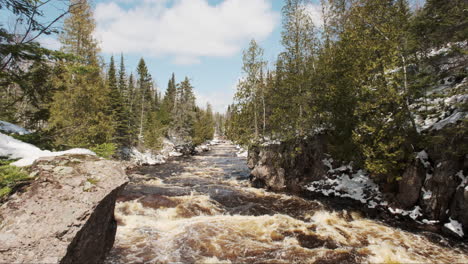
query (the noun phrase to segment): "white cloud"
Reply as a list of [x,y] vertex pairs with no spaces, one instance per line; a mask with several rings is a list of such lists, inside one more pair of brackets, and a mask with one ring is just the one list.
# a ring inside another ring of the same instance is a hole
[[[139,0],[129,9],[125,9],[114,2],[99,3],[96,7],[95,16],[97,23],[96,37],[100,40],[103,53],[142,53],[151,56],[170,56],[174,58],[174,63],[183,64],[199,63],[200,57],[229,57],[238,52],[251,38],[264,39],[273,31],[279,19],[279,15],[272,9],[270,0],[226,0],[215,6],[210,5],[207,0]],[[128,2],[128,0],[119,0],[119,2]]]
[[312,21],[316,27],[323,27],[324,22],[323,19],[322,11],[322,7],[320,3],[318,4],[311,3],[307,5],[306,9],[310,16],[312,20]]
[[197,106],[205,108],[207,103],[210,103],[212,107],[215,112],[225,113],[229,105],[232,104],[234,95],[236,91],[237,83],[225,90],[212,92],[207,94],[205,93],[201,93],[195,90],[195,94],[197,101]]
[[56,38],[49,36],[42,36],[38,38],[38,41],[41,45],[42,46],[48,49],[55,50],[59,50],[61,46],[61,44]]

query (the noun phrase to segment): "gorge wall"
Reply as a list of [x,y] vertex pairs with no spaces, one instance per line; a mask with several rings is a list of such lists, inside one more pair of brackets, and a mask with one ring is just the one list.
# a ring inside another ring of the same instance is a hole
[[[400,212],[407,210],[416,210],[416,215],[413,219],[421,221],[423,219],[442,224],[455,220],[462,224],[464,233],[468,235],[468,176],[468,158],[463,149],[468,141],[466,134],[450,137],[446,135],[447,131],[459,128],[460,124],[451,124],[442,130],[432,131],[433,136],[441,136],[446,139],[437,144],[433,144],[425,150],[415,154],[414,159],[403,172],[400,180],[392,183],[390,189],[387,183],[379,183],[379,190],[385,198],[381,205],[385,205],[383,209],[387,211],[391,207]],[[285,142],[279,144],[259,145],[249,148],[248,163],[251,173],[251,181],[255,187],[263,187],[276,191],[283,191],[294,192],[309,191],[306,186],[315,182],[325,182],[317,192],[332,196],[336,194],[328,183],[336,183],[336,174],[347,174],[346,179],[353,182],[353,177],[358,178],[350,166],[343,166],[343,164],[330,164],[330,157],[327,153],[326,135],[318,135],[305,140]],[[372,209],[377,206],[366,204]],[[340,183],[343,190],[347,188]],[[355,188],[351,184],[348,188]],[[332,167],[341,167],[336,170]],[[356,179],[357,183],[362,179]]]

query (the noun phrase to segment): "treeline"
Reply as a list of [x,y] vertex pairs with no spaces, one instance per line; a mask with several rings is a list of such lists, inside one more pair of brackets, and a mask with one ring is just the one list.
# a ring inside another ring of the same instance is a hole
[[[174,73],[170,79],[164,96],[159,92],[143,58],[139,62],[135,74],[126,72],[124,56],[120,56],[119,66],[112,56],[107,65],[99,55],[99,45],[92,35],[95,27],[92,10],[87,0],[71,0],[69,14],[65,20],[60,36],[61,50],[56,52],[41,47],[35,42],[14,42],[21,36],[2,27],[2,67],[0,95],[0,120],[21,124],[37,133],[21,138],[39,146],[57,149],[76,147],[90,148],[102,153],[115,153],[126,156],[132,147],[156,150],[160,148],[164,137],[169,137],[181,144],[191,142],[199,144],[213,137],[215,124],[211,106],[207,105],[206,109],[197,107],[193,87],[188,78],[177,84]],[[39,15],[37,3],[31,1],[1,0],[0,7],[17,15],[18,21],[34,13]],[[42,25],[37,20],[29,21],[34,26]],[[44,33],[54,33],[47,29]]]
[[[234,104],[229,107],[226,117],[226,133],[230,138],[245,144],[253,144],[269,139],[288,140],[301,139],[319,133],[328,134],[330,154],[336,159],[356,162],[376,177],[392,180],[399,176],[411,158],[413,152],[428,142],[418,132],[410,105],[416,99],[426,95],[426,89],[437,81],[430,64],[429,53],[432,48],[437,48],[448,42],[466,41],[468,3],[463,0],[427,0],[424,7],[412,12],[406,0],[321,0],[324,26],[314,25],[308,11],[310,2],[306,0],[287,0],[282,10],[283,19],[282,44],[285,50],[279,54],[273,68],[267,68],[268,63],[263,58],[263,49],[253,40],[243,54],[243,77],[238,86]],[[462,80],[466,75],[466,70],[458,73]],[[461,54],[466,51],[452,50]]]

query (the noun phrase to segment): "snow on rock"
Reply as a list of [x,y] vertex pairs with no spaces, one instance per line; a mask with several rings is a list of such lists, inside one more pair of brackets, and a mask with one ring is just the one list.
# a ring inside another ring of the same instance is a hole
[[[359,201],[369,208],[379,208],[384,209],[395,215],[407,216],[416,221],[422,218],[423,215],[421,207],[417,206],[410,210],[404,210],[400,208],[396,208],[389,205],[388,201],[384,199],[378,185],[362,170],[355,172],[353,170],[352,164],[344,165],[337,168],[333,168],[333,158],[323,159],[322,161],[325,166],[329,168],[326,178],[321,180],[312,182],[306,186],[307,190],[327,196],[348,198]],[[417,156],[424,165],[428,158],[426,151],[421,151]],[[423,188],[423,199],[427,199],[433,194],[429,191],[425,191]],[[425,219],[422,223],[429,224],[433,224],[437,222]]]
[[278,140],[266,140],[260,145],[263,146],[278,145],[282,143]]
[[439,222],[438,220],[430,220],[424,219],[423,218],[422,223],[431,225],[436,224],[440,223]]
[[455,47],[462,48],[467,45],[467,41],[459,41],[461,42],[447,43],[444,47],[440,48],[434,48],[428,51],[428,57],[433,57],[435,56],[447,54],[453,48],[451,47]]
[[425,190],[424,186],[422,189],[423,195],[423,199],[426,200],[431,199],[432,197],[432,191],[428,190],[430,191]]
[[448,117],[433,124],[431,130],[440,130],[449,124],[455,124],[460,120],[468,117],[468,114],[463,112],[456,112],[454,113]]
[[181,152],[175,151],[173,151],[169,153],[169,157],[179,157],[183,155]]
[[463,188],[467,189],[468,187],[468,177],[463,175],[463,170],[461,170],[455,175],[458,176],[461,180],[461,182],[459,186],[457,186],[457,190],[459,188]]
[[[382,199],[382,196],[378,186],[361,170],[351,175],[340,172],[348,170],[352,170],[351,164],[346,166],[342,166],[336,169],[330,169],[329,171],[332,175],[322,180],[313,182],[306,187],[309,191],[322,193],[323,195],[328,196],[332,194],[336,197],[345,197],[360,201],[362,203],[367,203],[370,208],[376,207]],[[324,164],[331,167],[331,162],[328,160],[323,160]],[[333,174],[338,173],[340,174]]]
[[131,158],[136,164],[141,165],[154,165],[161,164],[165,163],[165,158],[164,156],[159,154],[157,155],[153,154],[152,152],[148,150],[144,152],[143,153],[136,149],[137,148],[132,148],[131,153]]
[[80,148],[72,149],[66,151],[54,152],[46,150],[42,150],[35,146],[21,141],[13,138],[13,137],[0,133],[0,157],[6,157],[9,159],[19,159],[11,165],[22,167],[32,165],[34,161],[42,157],[59,156],[67,154],[77,154],[96,155],[95,153],[89,150]]
[[0,121],[0,131],[2,131],[8,133],[13,133],[21,135],[30,134],[31,132],[22,127],[18,126],[8,122],[2,121]]
[[247,158],[248,156],[248,151],[241,147],[237,153],[236,152],[237,157]]
[[397,214],[410,217],[414,220],[423,215],[419,206],[415,206],[413,210],[405,210],[398,208],[396,208],[388,207],[388,210],[393,214]]
[[331,158],[327,158],[329,159],[323,159],[322,162],[325,166],[329,168],[329,171],[333,170],[333,165],[332,165],[334,160]]
[[465,236],[464,235],[463,228],[461,223],[457,221],[452,219],[453,218],[449,218],[449,220],[450,222],[444,224],[444,226],[455,233],[461,237]]
[[217,145],[224,142],[223,141],[223,140],[220,139],[215,137],[215,138],[208,143],[208,145]]
[[419,161],[423,164],[423,166],[426,168],[430,167],[430,162],[428,161],[429,157],[426,151],[424,150],[422,151],[418,153],[417,152],[416,158],[420,160]]
[[211,145],[210,141],[209,143],[200,145],[195,148],[195,151],[198,153],[202,153],[210,150],[210,147],[209,146]]

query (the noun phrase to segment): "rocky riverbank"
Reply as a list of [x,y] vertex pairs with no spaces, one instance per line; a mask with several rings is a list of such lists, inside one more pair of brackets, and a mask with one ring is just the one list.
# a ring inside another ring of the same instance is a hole
[[[364,171],[353,168],[352,164],[343,164],[333,160],[327,153],[326,144],[326,135],[320,135],[304,140],[260,145],[252,147],[249,151],[248,160],[253,185],[257,187],[264,187],[271,190],[298,193],[311,197],[335,197],[351,200],[364,205],[365,211],[374,211],[373,215],[383,215],[387,219],[394,217],[413,221],[419,226],[426,226],[426,230],[440,231],[448,235],[465,239],[468,232],[468,181],[466,176],[468,169],[468,161],[465,156],[453,156],[453,152],[447,152],[439,151],[444,147],[440,145],[434,145],[426,151],[415,153],[413,162],[409,164],[399,181],[390,184],[385,182],[376,182]],[[462,138],[451,138],[453,146],[445,145],[445,148],[455,148],[461,144]],[[457,126],[453,124],[447,128],[453,128]]]
[[99,263],[103,261],[107,252],[112,248],[117,227],[114,215],[114,208],[118,193],[122,190],[128,181],[125,171],[121,163],[86,155],[66,155],[57,157],[41,158],[34,163],[30,170],[34,180],[28,185],[10,197],[0,208],[0,263]]

